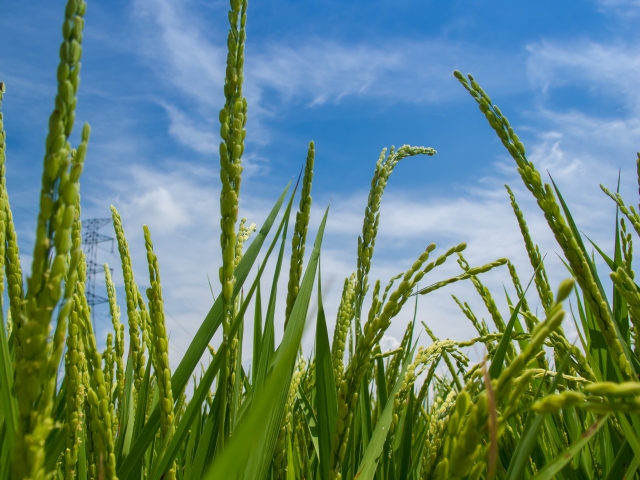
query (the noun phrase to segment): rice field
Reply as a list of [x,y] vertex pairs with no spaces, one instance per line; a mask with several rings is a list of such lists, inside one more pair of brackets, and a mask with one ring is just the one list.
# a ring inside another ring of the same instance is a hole
[[[412,265],[397,265],[401,273],[390,279],[370,278],[384,192],[398,162],[408,157],[437,154],[431,147],[404,145],[383,150],[375,165],[352,273],[344,282],[336,319],[325,318],[320,263],[327,208],[313,238],[308,238],[316,145],[310,141],[305,167],[298,182],[287,185],[260,226],[248,225],[238,212],[247,116],[251,112],[243,93],[247,0],[230,0],[224,103],[220,111],[220,267],[216,298],[176,369],[171,370],[160,269],[150,229],[143,227],[149,272],[133,272],[129,247],[118,210],[111,207],[126,296],[118,299],[109,267],[104,268],[112,327],[105,339],[95,337],[86,293],[87,263],[81,244],[80,178],[90,147],[90,126],[83,124],[80,144],[71,146],[81,69],[85,0],[69,0],[64,11],[56,94],[49,122],[30,277],[24,276],[5,178],[7,160],[3,119],[0,111],[0,297],[3,301],[0,334],[0,479],[212,479],[282,480],[303,479],[381,480],[474,479],[634,479],[640,462],[640,292],[632,266],[634,236],[640,234],[640,210],[604,185],[602,191],[617,207],[613,245],[594,245],[580,232],[557,185],[545,183],[505,115],[471,75],[452,74],[473,99],[510,156],[527,190],[532,194],[557,242],[566,270],[566,280],[551,286],[543,259],[511,189],[507,189],[534,275],[522,279],[507,257],[483,265],[470,265],[463,255],[466,243],[442,248],[430,243]],[[379,341],[403,308],[411,311],[417,298],[461,281],[471,282],[491,316],[486,323],[463,301],[453,297],[478,334],[474,338],[440,339],[414,315],[397,349],[383,352]],[[482,283],[483,274],[496,268],[518,293],[507,300],[508,311],[499,311],[495,299],[505,292],[492,292]],[[275,343],[277,287],[280,276],[287,276],[284,332],[280,344]],[[437,275],[444,262],[458,262],[461,274],[448,278]],[[301,351],[303,330],[314,331],[313,352]],[[251,345],[251,366],[243,365],[243,345]],[[470,346],[485,354],[476,364],[468,356]],[[148,274],[150,288],[143,292],[135,281]],[[579,343],[568,339],[564,329],[578,330]],[[541,309],[529,307],[536,295]],[[0,107],[6,86],[0,82]],[[596,256],[607,268],[596,269]],[[263,275],[268,264],[274,276]],[[220,331],[222,342],[211,340]],[[640,153],[637,162],[640,186]]]

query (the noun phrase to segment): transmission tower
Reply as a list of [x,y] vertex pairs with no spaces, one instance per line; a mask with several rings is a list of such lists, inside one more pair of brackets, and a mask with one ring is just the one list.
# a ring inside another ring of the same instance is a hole
[[109,242],[111,243],[111,251],[113,254],[114,238],[99,233],[98,229],[112,222],[112,218],[93,218],[82,221],[82,226],[84,230],[82,240],[86,257],[87,266],[86,293],[87,302],[91,309],[92,320],[95,325],[95,305],[102,304],[108,302],[108,298],[101,295],[96,294],[96,275],[104,275],[104,270],[103,266],[99,265],[97,260],[98,248],[98,244]]

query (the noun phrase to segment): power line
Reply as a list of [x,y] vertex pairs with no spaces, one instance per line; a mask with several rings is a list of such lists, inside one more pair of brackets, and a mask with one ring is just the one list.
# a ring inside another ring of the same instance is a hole
[[99,304],[107,303],[108,299],[101,295],[96,294],[96,275],[104,271],[97,261],[98,247],[101,243],[111,242],[111,253],[113,253],[114,242],[114,238],[106,235],[100,234],[98,230],[112,221],[111,218],[93,218],[91,219],[83,220],[82,225],[84,231],[82,239],[87,261],[86,297],[88,305],[91,307],[92,320],[95,325],[95,311],[94,307]]

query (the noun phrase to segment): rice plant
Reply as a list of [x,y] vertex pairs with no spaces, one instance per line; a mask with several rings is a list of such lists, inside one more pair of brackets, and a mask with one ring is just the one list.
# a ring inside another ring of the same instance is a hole
[[[126,307],[120,308],[108,266],[104,267],[112,326],[102,352],[92,326],[85,288],[87,265],[81,246],[80,179],[88,149],[91,128],[83,126],[80,145],[71,145],[81,66],[85,0],[67,0],[54,109],[49,120],[31,274],[24,280],[5,176],[5,133],[0,115],[0,298],[8,300],[0,330],[0,478],[5,479],[344,479],[607,479],[636,478],[640,459],[640,293],[632,266],[634,232],[640,236],[640,212],[602,185],[602,190],[617,204],[614,244],[610,250],[585,243],[556,184],[545,183],[506,117],[471,75],[453,74],[471,95],[515,162],[518,173],[537,202],[563,254],[568,279],[551,287],[542,258],[511,189],[506,189],[535,275],[525,285],[509,260],[501,257],[486,265],[470,266],[464,257],[465,242],[438,253],[433,243],[410,265],[386,283],[369,278],[380,220],[380,204],[395,167],[406,157],[437,154],[433,148],[407,145],[382,151],[374,169],[361,234],[354,245],[354,272],[345,280],[336,320],[325,318],[320,265],[323,234],[329,210],[325,211],[305,265],[316,146],[311,141],[301,182],[293,188],[288,184],[259,228],[238,219],[248,104],[243,94],[247,0],[230,0],[227,64],[220,121],[220,292],[175,371],[171,370],[159,264],[149,228],[143,226],[150,286],[143,295],[136,282],[126,236],[116,206],[111,207],[123,275]],[[466,302],[453,297],[478,333],[473,339],[440,339],[414,318],[407,326],[399,349],[383,352],[379,342],[401,310],[416,298],[460,281],[470,281],[489,310],[492,326],[479,319]],[[508,299],[508,312],[499,312],[494,295],[482,282],[482,273],[498,268],[513,285],[518,298]],[[291,241],[284,319],[276,323],[277,284],[286,267],[284,251]],[[315,326],[315,346],[309,357],[301,351],[301,336],[308,321]],[[604,259],[614,289],[606,293],[592,251]],[[436,275],[439,265],[456,260],[461,274],[447,278]],[[250,369],[241,362],[245,333],[252,332]],[[526,296],[532,283],[543,307],[539,314],[530,308]],[[581,342],[575,346],[563,332],[566,322],[574,322]],[[476,344],[487,354],[474,364],[465,352]],[[285,325],[282,341],[275,345],[275,323]],[[267,307],[263,310],[262,285],[269,285]],[[269,261],[275,273],[271,279],[262,276]],[[223,334],[220,344],[209,345],[218,330]],[[293,212],[298,186],[301,192],[297,212]],[[567,314],[566,303],[571,294],[573,307]],[[0,82],[0,106],[6,87]],[[328,325],[336,323],[331,340]],[[425,331],[419,346],[417,332]]]

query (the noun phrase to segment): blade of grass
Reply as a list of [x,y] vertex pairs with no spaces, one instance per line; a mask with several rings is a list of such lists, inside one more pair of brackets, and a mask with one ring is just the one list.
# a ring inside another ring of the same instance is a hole
[[330,461],[331,443],[335,430],[337,418],[337,395],[333,370],[332,359],[326,323],[322,300],[321,277],[319,269],[318,278],[318,308],[316,328],[316,399],[318,423],[320,478],[328,478],[330,469]]
[[624,478],[629,468],[631,463],[635,457],[632,448],[626,439],[622,447],[618,452],[611,468],[607,474],[606,480],[615,480]]
[[204,478],[208,480],[223,478],[233,478],[244,473],[244,478],[255,480],[263,479],[271,462],[277,434],[280,428],[291,377],[305,324],[318,264],[322,239],[328,213],[327,209],[318,230],[314,247],[309,259],[302,283],[281,343],[276,354],[273,370],[267,379],[261,391],[253,398],[251,407],[240,421],[235,434],[225,448],[214,460],[211,468]]
[[[530,411],[527,416],[521,437],[515,449],[506,474],[505,480],[518,480],[524,478],[524,471],[532,453],[539,440],[538,433],[544,419],[544,415]],[[547,390],[547,394],[554,392],[564,371],[570,362],[570,355],[567,351],[562,361],[556,375],[553,379],[550,386]],[[545,376],[541,381],[534,397],[533,402],[537,400],[539,394],[544,383]]]
[[412,388],[410,392],[409,399],[405,413],[405,420],[403,429],[402,442],[400,449],[401,454],[400,463],[400,472],[398,478],[400,480],[408,480],[408,476],[410,469],[411,449],[411,445],[413,429],[413,412],[415,396]]
[[253,342],[253,355],[252,357],[254,365],[252,365],[252,385],[256,385],[257,369],[256,371],[255,359],[259,359],[261,354],[262,339],[263,335],[262,326],[263,325],[262,318],[262,304],[260,282],[258,282],[255,303],[254,321]]
[[284,227],[276,265],[266,314],[264,334],[263,341],[260,348],[260,357],[256,357],[258,360],[256,366],[256,378],[254,382],[254,389],[259,390],[262,386],[265,380],[274,351],[274,336],[275,338],[274,326],[278,281],[283,261],[290,214],[295,194],[295,190],[291,196],[283,218],[284,222]]
[[[209,342],[221,324],[222,320],[223,297],[219,295],[196,334],[174,374],[172,378],[172,390],[176,399],[177,399],[189,380],[190,376],[197,365]],[[234,299],[240,290],[280,209],[290,185],[289,183],[271,211],[259,233],[258,233],[242,258],[236,270],[236,282],[234,288]],[[160,424],[160,410],[154,407],[140,436],[132,447],[131,451],[118,468],[117,475],[121,480],[128,479],[136,466],[139,465]],[[277,240],[284,221],[283,219],[265,258],[265,263]],[[244,303],[242,308],[245,308],[248,302]],[[261,270],[256,279],[260,278]]]
[[18,423],[18,408],[15,396],[12,394],[14,374],[10,351],[7,339],[3,316],[1,316],[1,301],[0,304],[0,402],[4,416],[4,420],[6,427],[6,432],[2,450],[6,449],[13,450]]
[[551,480],[571,461],[574,456],[580,452],[589,441],[600,429],[606,422],[611,414],[609,412],[601,417],[584,432],[580,439],[575,442],[568,448],[546,465],[534,476],[532,480]]
[[221,395],[216,395],[207,418],[194,458],[191,468],[191,478],[202,478],[209,465],[214,453],[216,443],[219,417],[213,413],[218,411],[219,407],[218,404],[221,400]]
[[503,367],[506,354],[511,341],[511,333],[518,316],[519,312],[524,300],[526,294],[533,281],[538,270],[542,264],[541,264],[531,277],[521,297],[513,310],[509,321],[506,327],[500,342],[493,356],[489,370],[489,375],[491,379],[497,379],[501,372]]
[[199,384],[195,393],[189,402],[185,413],[184,413],[170,442],[160,457],[155,460],[153,470],[150,476],[151,480],[159,480],[175,459],[179,449],[181,448],[186,439],[190,429],[199,412],[209,390],[224,361],[227,346],[224,342],[216,353]]
[[415,346],[411,353],[404,362],[402,370],[395,385],[390,393],[382,413],[379,418],[368,446],[359,465],[355,478],[359,480],[373,480],[377,467],[379,459],[386,441],[390,425],[393,418],[394,399],[402,385],[405,373],[412,360],[415,350]]
[[318,458],[320,458],[320,453],[318,437],[318,423],[312,408],[300,385],[298,388],[297,397],[299,405],[303,413],[304,417],[315,452]]
[[[586,250],[580,234],[567,206],[557,186],[554,181],[550,176],[554,189],[560,202],[570,228],[578,245],[582,250],[592,276],[611,317],[614,318],[613,312],[605,294],[604,289],[600,280],[594,263],[591,257]],[[632,378],[638,382],[638,375],[635,369],[637,366],[638,362],[630,352],[628,345],[620,330],[619,324],[614,319],[613,324],[618,339],[622,345],[624,353],[628,361],[634,368],[631,369]],[[613,355],[610,351],[608,355]]]

